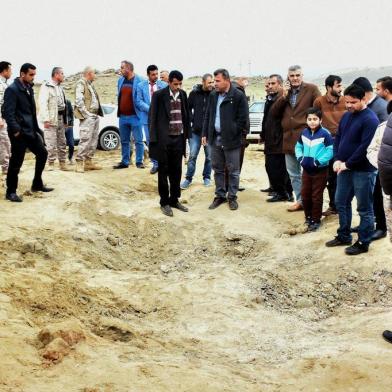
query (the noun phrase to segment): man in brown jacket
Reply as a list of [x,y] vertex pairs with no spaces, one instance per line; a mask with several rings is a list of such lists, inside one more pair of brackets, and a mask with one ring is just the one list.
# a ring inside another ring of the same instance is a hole
[[296,202],[292,206],[287,209],[291,212],[302,210],[301,193],[301,166],[295,157],[294,150],[295,145],[299,138],[302,131],[306,126],[307,110],[312,107],[315,99],[321,94],[317,86],[313,84],[303,82],[303,74],[300,65],[289,66],[288,73],[288,79],[284,84],[282,95],[276,102],[273,108],[273,115],[282,115],[283,141],[283,152],[285,155],[286,166],[296,198]]
[[[334,139],[340,121],[343,115],[346,111],[345,100],[342,94],[342,90],[343,90],[341,77],[334,75],[329,75],[325,80],[326,94],[317,98],[314,102],[314,107],[320,109],[322,113],[323,125],[331,134]],[[337,179],[337,175],[333,168],[333,158],[330,162],[328,174],[328,182],[327,186],[329,197],[329,208],[323,212],[323,216],[328,216],[337,214],[335,203],[335,196]]]

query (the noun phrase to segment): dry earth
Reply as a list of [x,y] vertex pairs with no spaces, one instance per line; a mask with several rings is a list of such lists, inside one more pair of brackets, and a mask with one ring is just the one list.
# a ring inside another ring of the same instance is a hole
[[[192,187],[182,194],[190,213],[175,212],[175,218],[164,217],[159,211],[155,177],[133,166],[129,170],[113,171],[110,166],[118,161],[119,152],[98,152],[98,160],[104,167],[104,171],[81,174],[57,171],[45,173],[45,181],[56,188],[51,194],[33,195],[26,192],[22,205],[0,200],[0,392],[63,392],[264,391],[392,391],[392,346],[382,340],[380,333],[392,325],[392,246],[386,239],[373,244],[368,254],[349,258],[341,249],[326,249],[323,242],[333,237],[337,223],[336,218],[327,219],[319,233],[302,234],[303,213],[288,214],[284,204],[269,205],[259,190],[266,182],[262,153],[253,145],[247,152],[242,182],[246,189],[239,197],[240,207],[236,213],[223,206],[213,212],[206,209],[213,196],[213,189],[202,187],[199,172]],[[29,156],[21,175],[20,191],[28,190],[34,161]]]

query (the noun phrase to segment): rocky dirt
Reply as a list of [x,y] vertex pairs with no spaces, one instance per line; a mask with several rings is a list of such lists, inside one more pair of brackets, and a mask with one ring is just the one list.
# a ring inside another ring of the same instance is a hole
[[199,172],[191,188],[183,193],[183,200],[191,208],[189,213],[175,212],[174,219],[162,216],[158,204],[156,177],[134,167],[115,172],[110,168],[118,159],[119,152],[98,152],[98,160],[105,170],[80,174],[69,172],[45,172],[45,181],[56,188],[51,194],[32,194],[28,191],[34,162],[29,156],[21,175],[20,190],[26,194],[21,205],[0,200],[0,392],[52,392],[215,391],[391,391],[392,346],[382,340],[381,331],[392,326],[392,247],[387,239],[374,243],[368,254],[355,257],[344,256],[343,249],[327,249],[323,243],[333,237],[337,224],[335,216],[326,220],[318,233],[303,234],[303,213],[286,213],[286,203],[267,204],[259,189],[267,185],[262,153],[253,145],[247,152],[242,182],[246,189],[239,197],[240,209],[233,213],[225,205],[212,212],[207,208],[213,197],[213,188],[203,188]]

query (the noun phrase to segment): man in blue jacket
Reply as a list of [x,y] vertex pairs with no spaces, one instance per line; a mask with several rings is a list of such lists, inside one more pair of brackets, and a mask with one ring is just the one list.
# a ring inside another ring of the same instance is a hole
[[351,227],[352,213],[351,201],[355,195],[357,202],[357,208],[360,218],[358,234],[358,241],[344,250],[347,255],[355,255],[367,252],[371,241],[374,228],[373,199],[373,193],[376,176],[376,168],[370,164],[367,158],[367,149],[376,131],[379,121],[375,113],[367,107],[364,89],[354,84],[346,88],[344,95],[348,112],[344,114],[339,124],[334,143],[334,169],[337,173],[337,188],[335,198],[336,206],[339,216],[339,226],[336,237],[326,243],[327,247],[350,245],[352,241]]
[[[136,107],[139,112],[139,119],[143,128],[146,140],[147,145],[149,145],[150,140],[148,122],[148,115],[150,107],[152,95],[156,91],[166,87],[168,84],[158,79],[158,67],[155,65],[149,65],[147,68],[147,74],[148,80],[145,80],[138,84],[136,92]],[[150,159],[153,165],[150,171],[151,175],[157,173],[158,169],[158,160]]]
[[121,72],[122,76],[118,81],[117,87],[118,91],[118,110],[117,115],[119,118],[119,124],[121,143],[121,151],[122,157],[121,162],[113,167],[115,169],[120,169],[127,168],[130,163],[131,146],[130,142],[131,134],[132,133],[135,143],[136,149],[136,164],[137,168],[144,168],[143,162],[144,150],[142,127],[139,119],[141,115],[135,104],[136,100],[136,93],[138,84],[144,80],[134,73],[134,65],[130,62],[125,60],[121,62]]

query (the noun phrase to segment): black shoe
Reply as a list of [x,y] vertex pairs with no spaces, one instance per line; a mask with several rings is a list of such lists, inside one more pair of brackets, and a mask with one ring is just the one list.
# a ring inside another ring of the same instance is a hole
[[313,232],[318,230],[320,227],[321,223],[319,222],[311,222],[308,226],[308,227],[307,231],[309,232]]
[[179,202],[176,203],[170,206],[173,208],[179,209],[180,211],[187,212],[189,211],[189,209]]
[[245,187],[239,187],[238,190],[239,191],[241,192],[245,190]]
[[281,202],[288,201],[288,196],[286,195],[275,194],[274,196],[268,199],[267,198],[267,202]]
[[158,166],[154,165],[150,170],[150,174],[156,174],[158,171]]
[[288,200],[286,201],[293,202],[294,202],[294,197],[292,194],[288,196]]
[[343,241],[338,238],[340,237],[335,237],[334,239],[327,242],[324,244],[328,247],[332,247],[341,246],[351,245],[352,241],[351,240],[347,241]]
[[162,212],[163,212],[164,215],[171,217],[173,216],[173,212],[170,206],[169,205],[165,205],[160,207]]
[[54,188],[47,187],[44,185],[40,186],[42,187],[36,187],[32,186],[31,189],[32,192],[50,192],[54,190]]
[[358,241],[356,241],[352,246],[348,247],[345,249],[345,253],[348,255],[357,255],[359,254],[368,252],[368,245],[363,244]]
[[6,199],[12,202],[21,202],[24,200],[15,193],[8,193],[10,194],[6,194]]
[[260,189],[261,192],[269,193],[270,192],[274,192],[274,189],[270,187],[269,187],[265,189]]
[[128,165],[125,164],[121,162],[119,163],[118,164],[113,166],[113,169],[121,169],[128,168]]
[[229,206],[230,210],[237,210],[238,208],[238,203],[236,199],[229,199]]
[[222,204],[227,202],[227,198],[215,197],[212,203],[209,207],[210,210],[214,209],[218,207]]
[[138,163],[137,162],[136,167],[140,169],[144,169],[145,167],[143,163]]
[[390,343],[392,343],[392,332],[388,330],[385,330],[382,335],[385,340]]
[[349,230],[353,233],[358,233],[359,231],[359,226],[354,226],[356,227],[353,227]]
[[387,236],[387,231],[381,230],[375,230],[372,235],[371,240],[372,241],[378,240]]

